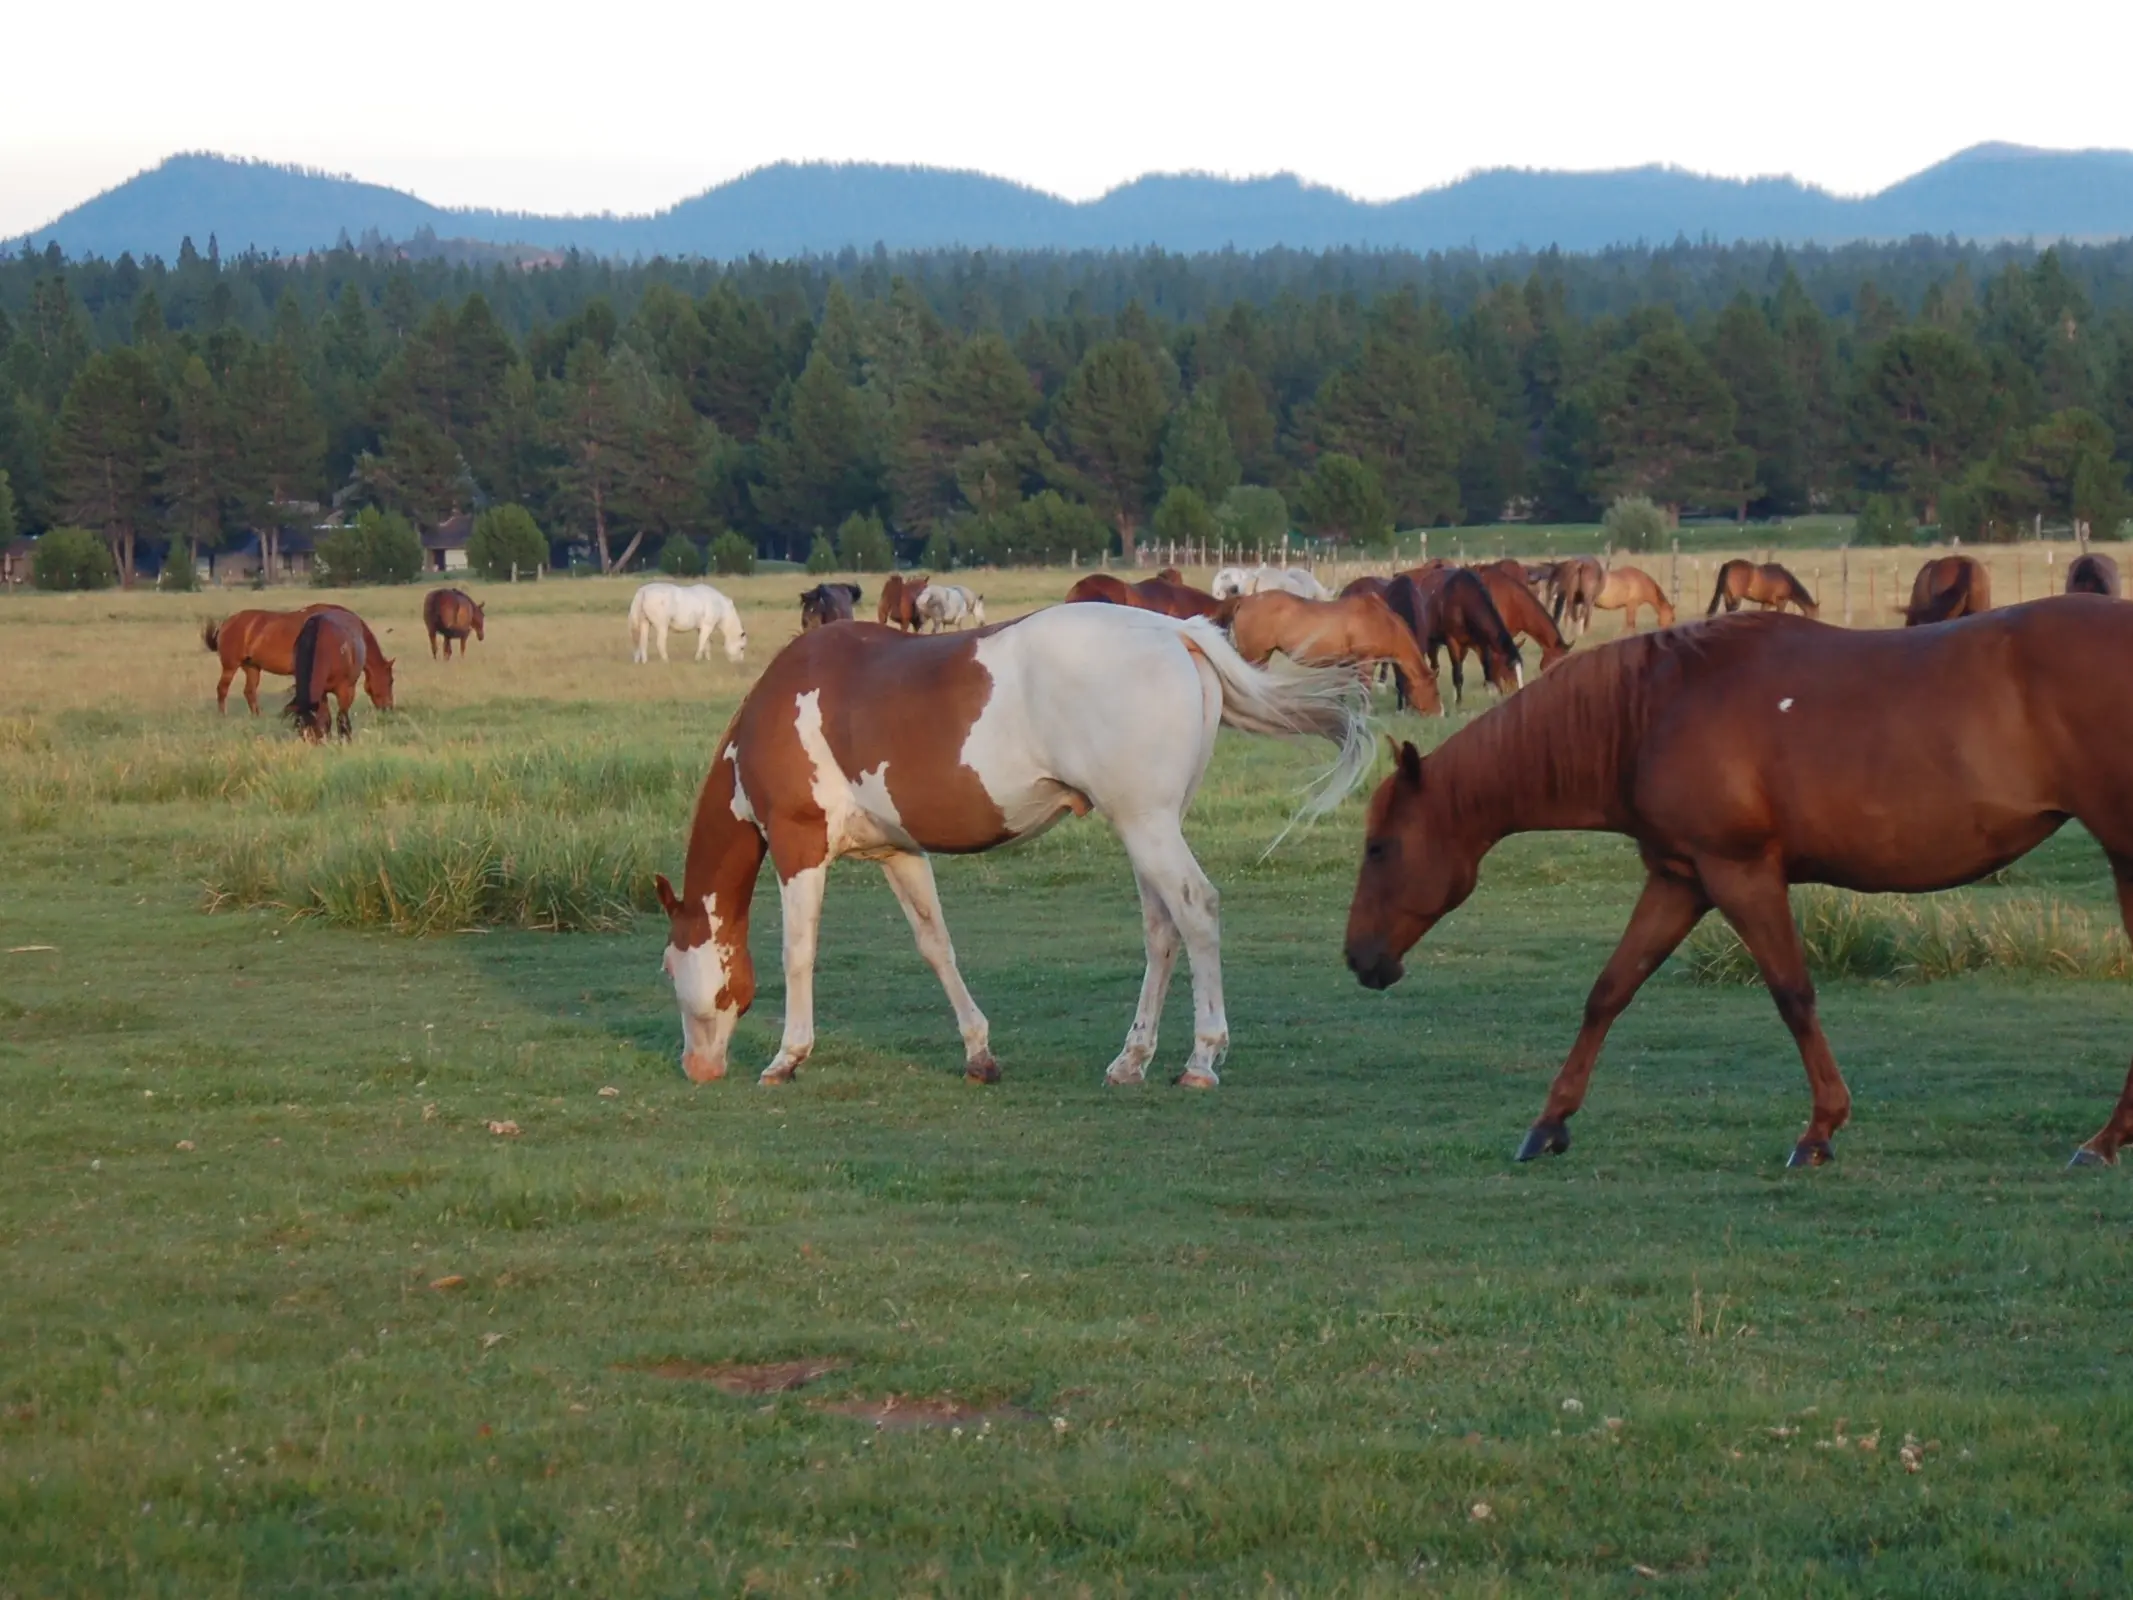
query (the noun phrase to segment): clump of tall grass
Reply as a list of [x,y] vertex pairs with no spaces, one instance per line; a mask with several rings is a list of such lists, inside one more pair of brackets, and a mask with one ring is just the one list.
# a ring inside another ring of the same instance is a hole
[[629,928],[637,912],[654,908],[652,840],[672,833],[645,816],[610,812],[588,823],[527,813],[497,814],[456,810],[411,821],[355,823],[344,832],[250,831],[224,844],[206,882],[209,907],[272,907],[346,926],[425,936],[498,927],[545,931],[611,932]]
[[[1811,886],[1794,894],[1794,906],[1812,974],[1818,979],[1862,979],[1903,984],[1930,982],[1970,973],[1992,970],[2078,978],[2133,977],[2133,950],[2121,931],[2078,908],[2049,897],[2009,896],[1996,902],[1972,895],[1930,897],[1874,896]],[[1747,984],[1761,981],[1754,960],[1731,927],[1715,915],[1707,919],[1683,947],[1679,960],[1692,980],[1716,984]]]

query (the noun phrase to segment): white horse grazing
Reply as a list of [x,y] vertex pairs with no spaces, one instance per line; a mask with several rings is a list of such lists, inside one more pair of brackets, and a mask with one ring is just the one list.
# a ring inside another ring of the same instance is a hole
[[632,661],[647,663],[651,639],[655,636],[660,660],[668,662],[667,637],[670,629],[699,633],[694,660],[708,660],[713,630],[721,632],[728,662],[741,662],[746,644],[746,630],[733,601],[707,583],[685,586],[664,582],[642,584],[633,597],[628,613],[633,645]]
[[983,597],[964,586],[930,583],[918,595],[916,607],[920,620],[931,625],[931,631],[938,632],[949,626],[959,628],[967,621],[981,627],[985,624]]
[[[1043,609],[998,630],[952,639],[873,628],[821,628],[801,634],[768,665],[721,738],[695,812],[681,891],[655,880],[671,926],[664,962],[682,1010],[684,1073],[698,1083],[723,1077],[735,1025],[755,996],[748,942],[750,905],[766,849],[780,881],[786,990],[784,1040],[761,1081],[790,1080],[814,1047],[812,975],[828,865],[844,854],[879,861],[956,1013],[970,1079],[996,1081],[987,1020],[963,983],[944,921],[927,852],[976,853],[1037,834],[1067,815],[1101,811],[1121,838],[1139,886],[1148,961],[1137,1012],[1107,1081],[1143,1082],[1181,942],[1191,961],[1196,1033],[1179,1084],[1212,1088],[1229,1040],[1220,969],[1218,895],[1191,853],[1180,826],[1224,724],[1251,732],[1323,735],[1340,745],[1339,759],[1304,809],[1326,811],[1368,767],[1372,752],[1354,667],[1260,669],[1247,664],[1212,622],[1105,604]],[[1042,895],[1029,906],[1031,941],[1042,948],[1048,904]]]
[[1310,599],[1327,599],[1333,597],[1306,567],[1281,568],[1262,564],[1251,568],[1238,566],[1223,568],[1215,574],[1210,591],[1217,600],[1268,592],[1284,592]]

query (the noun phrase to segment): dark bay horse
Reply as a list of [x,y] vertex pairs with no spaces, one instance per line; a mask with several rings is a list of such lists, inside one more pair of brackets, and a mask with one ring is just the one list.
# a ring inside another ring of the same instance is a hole
[[[1425,760],[1409,744],[1369,805],[1363,859],[1347,928],[1347,963],[1367,987],[1384,988],[1400,979],[1404,953],[1473,892],[1483,856],[1507,835],[1544,830],[1612,831],[1637,842],[1648,876],[1627,930],[1588,997],[1583,1025],[1518,1158],[1563,1151],[1608,1028],[1646,980],[1714,906],[1740,934],[1795,1039],[1812,1089],[1813,1111],[1790,1164],[1824,1163],[1851,1100],[1823,1031],[1788,888],[1815,882],[1866,892],[1926,892],[1972,883],[2022,857],[2073,818],[2102,845],[2115,876],[2121,913],[2133,930],[2133,741],[2122,687],[2133,680],[2133,609],[2085,595],[2044,600],[1930,630],[1848,630],[1775,615],[1743,616],[1623,639],[1576,657],[1457,734]],[[2108,1123],[2076,1153],[2076,1162],[2112,1162],[2133,1132],[2133,1073]]]
[[[293,649],[294,690],[283,714],[308,742],[321,742],[334,730],[345,741],[352,738],[351,710],[366,667],[366,629],[353,614],[341,609],[321,607],[305,616]],[[328,698],[338,703],[338,717],[329,718]]]
[[1533,640],[1541,649],[1541,670],[1547,670],[1563,658],[1569,647],[1531,586],[1526,565],[1513,558],[1472,568],[1488,590],[1491,600],[1512,636]]
[[863,599],[862,587],[855,583],[825,582],[801,592],[799,598],[802,632],[836,622],[854,620],[856,607]]
[[1992,608],[1989,570],[1980,562],[1968,556],[1952,555],[1927,561],[1915,576],[1909,604],[1904,609],[1905,627],[1931,625],[1985,612]]
[[1412,630],[1434,677],[1440,649],[1449,653],[1456,703],[1463,703],[1463,661],[1469,652],[1479,655],[1486,681],[1504,695],[1514,692],[1522,683],[1522,662],[1515,640],[1494,605],[1485,582],[1469,569],[1447,566],[1396,575],[1383,595],[1386,603]]
[[424,597],[422,615],[433,658],[437,657],[441,638],[444,659],[451,659],[455,640],[459,643],[461,657],[465,655],[465,643],[470,635],[477,640],[485,640],[485,608],[462,590],[455,588],[430,590]]
[[877,622],[916,633],[924,622],[917,609],[917,599],[927,586],[928,579],[923,574],[909,578],[892,571],[884,580],[877,605]]
[[2068,564],[2065,592],[2069,594],[2086,593],[2113,599],[2121,598],[2121,584],[2118,566],[2111,557],[2095,552],[2089,552],[2078,556]]
[[1109,572],[1090,573],[1072,585],[1065,598],[1066,603],[1105,603],[1129,606],[1179,618],[1203,616],[1226,621],[1225,604],[1206,592],[1189,585],[1159,577],[1129,584]]
[[204,648],[218,655],[222,669],[217,688],[218,711],[224,712],[232,680],[241,669],[245,675],[244,696],[253,715],[259,715],[258,687],[263,671],[285,676],[294,674],[294,649],[301,627],[308,616],[324,610],[344,611],[362,630],[365,643],[365,687],[375,707],[383,712],[394,709],[394,663],[385,654],[367,623],[343,607],[320,604],[289,612],[246,610],[202,626]]
[[1778,563],[1757,564],[1741,558],[1727,560],[1720,568],[1713,597],[1705,615],[1714,616],[1722,607],[1729,613],[1737,611],[1743,603],[1752,603],[1773,610],[1781,610],[1790,605],[1810,619],[1819,617],[1818,606],[1799,579]]

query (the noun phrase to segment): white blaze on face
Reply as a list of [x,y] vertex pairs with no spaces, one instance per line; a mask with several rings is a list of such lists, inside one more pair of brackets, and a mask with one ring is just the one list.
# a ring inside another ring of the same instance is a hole
[[704,897],[710,932],[704,942],[686,950],[667,945],[663,965],[673,982],[682,1017],[684,1036],[683,1067],[689,1078],[700,1083],[724,1076],[728,1047],[740,1013],[737,1007],[720,1007],[717,1001],[727,982],[723,949],[719,941],[721,923],[713,908],[713,896]]

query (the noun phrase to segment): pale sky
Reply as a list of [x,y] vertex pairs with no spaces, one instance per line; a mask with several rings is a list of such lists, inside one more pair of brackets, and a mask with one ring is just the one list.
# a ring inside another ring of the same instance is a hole
[[770,161],[859,159],[975,168],[1083,199],[1147,171],[1292,172],[1370,199],[1394,198],[1492,165],[1599,169],[1659,161],[1728,176],[1789,173],[1847,194],[1874,190],[1975,142],[1997,140],[2059,148],[2133,147],[2133,114],[2118,82],[2133,50],[2133,4],[2089,4],[2021,10],[1951,1],[1805,0],[1774,8],[1682,0],[1496,0],[1493,4],[1087,0],[1047,7],[952,0],[756,4],[533,0],[477,6],[449,0],[364,0],[357,6],[293,6],[286,0],[215,0],[184,14],[145,0],[111,0],[87,13],[48,3],[9,6],[0,39],[14,67],[0,96],[0,236],[23,233],[171,153],[193,148],[316,166],[414,192],[434,203],[548,211],[652,211]]

